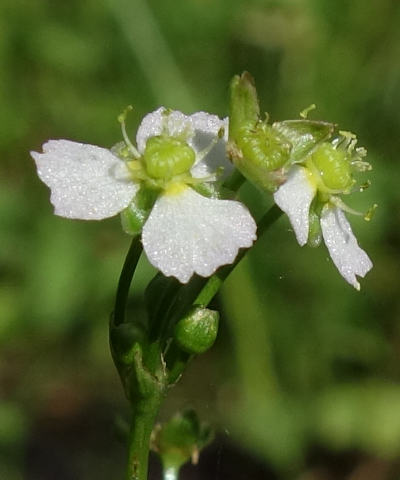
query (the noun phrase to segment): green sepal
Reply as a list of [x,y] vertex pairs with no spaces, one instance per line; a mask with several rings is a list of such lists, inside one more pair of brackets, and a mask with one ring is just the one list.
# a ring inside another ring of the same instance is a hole
[[133,236],[140,234],[144,225],[159,194],[158,190],[153,189],[142,186],[136,194],[129,206],[121,212],[121,224],[124,231],[128,234]]
[[146,337],[134,329],[130,330],[127,324],[116,327],[115,331],[110,330],[110,340],[112,355],[123,385],[127,398],[131,401],[135,402],[148,399],[152,400],[165,393],[167,386],[167,372],[161,368],[155,374],[145,365],[143,357],[148,348],[147,340],[142,340]]
[[259,119],[260,114],[259,103],[256,89],[254,79],[248,72],[245,72],[240,75],[235,75],[232,80],[230,86],[230,101],[229,124],[229,138],[235,140],[240,134],[240,132],[244,127],[251,128],[255,126]]
[[177,322],[174,329],[174,338],[179,347],[185,352],[191,354],[200,354],[206,352],[214,343],[217,337],[219,320],[219,312],[198,306],[195,306],[190,310],[188,314]]
[[191,186],[195,191],[204,196],[208,198],[219,199],[235,199],[237,195],[237,191],[245,179],[236,168],[234,172],[240,176],[240,179],[236,179],[236,184],[234,184],[234,180],[232,177],[232,183],[230,183],[230,179],[226,182],[219,181],[211,182],[195,183]]
[[153,432],[151,448],[159,454],[163,463],[164,471],[171,468],[177,470],[184,464],[190,460],[196,464],[201,450],[214,439],[214,433],[208,424],[201,423],[193,409],[188,409],[183,412],[175,415],[165,424],[156,426]]
[[201,183],[195,183],[191,186],[195,191],[204,196],[210,198],[215,198],[217,199],[222,198],[221,189],[221,182],[203,182]]
[[191,360],[194,358],[193,354],[189,354],[184,351],[178,346],[176,342],[173,341],[169,343],[167,351],[164,358],[167,366],[168,372],[168,385],[172,386],[178,382],[181,376]]
[[147,334],[145,325],[136,321],[134,322],[125,322],[117,326],[112,324],[110,327],[110,342],[114,359],[118,361],[119,363],[128,365],[128,364],[132,363],[132,352],[133,346],[137,343],[144,345],[147,340]]
[[166,380],[167,378],[164,371],[158,371],[156,375],[145,365],[143,360],[144,354],[142,346],[136,342],[132,349],[132,362],[131,367],[127,370],[128,374],[126,380],[128,381],[127,385],[128,389],[128,397],[132,400],[147,400],[152,401],[158,397],[164,395],[167,387]]
[[165,322],[170,312],[168,310],[168,306],[171,302],[171,300],[177,293],[181,286],[180,282],[173,277],[166,277],[160,273],[157,273],[153,278],[148,285],[145,291],[145,300],[149,321],[149,327],[150,335],[160,333],[160,323]]
[[331,137],[335,129],[335,124],[321,121],[301,120],[286,120],[288,121],[274,122],[272,126],[275,130],[282,134],[291,144],[292,148],[290,156],[290,163],[294,163],[302,161],[317,145]]
[[133,201],[127,208],[122,211],[120,215],[122,227],[125,233],[134,236],[140,234],[149,212],[139,209]]
[[322,238],[322,232],[320,224],[320,211],[322,209],[318,206],[317,208],[313,203],[310,208],[309,215],[309,231],[307,243],[310,247],[317,247],[321,244]]

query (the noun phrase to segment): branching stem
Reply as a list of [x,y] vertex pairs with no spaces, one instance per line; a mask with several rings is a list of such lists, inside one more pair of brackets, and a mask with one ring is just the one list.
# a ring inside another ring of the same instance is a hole
[[[227,277],[245,255],[248,250],[242,250],[233,264],[221,268],[218,273],[207,280],[199,278],[195,279],[186,286],[171,284],[171,291],[160,299],[160,305],[156,311],[160,321],[154,323],[159,327],[151,334],[152,342],[146,345],[144,363],[137,366],[144,378],[150,379],[148,385],[157,384],[157,379],[164,378],[168,370],[173,375],[169,378],[176,382],[177,376],[182,373],[185,367],[185,360],[179,357],[176,365],[165,365],[162,355],[162,345],[168,330],[170,322],[174,320],[193,304],[207,306],[212,300]],[[147,480],[148,470],[148,461],[151,432],[168,385],[160,382],[160,388],[152,389],[154,393],[144,393],[135,397],[131,400],[133,412],[128,444],[129,456],[126,480]],[[114,316],[114,325],[117,327],[125,322],[125,314],[129,291],[135,270],[142,251],[140,236],[133,239],[124,264],[119,281],[116,297]],[[258,223],[258,238],[283,214],[275,204],[261,219]],[[171,471],[166,470],[164,478],[169,480],[173,478]],[[187,356],[186,362],[191,357]]]

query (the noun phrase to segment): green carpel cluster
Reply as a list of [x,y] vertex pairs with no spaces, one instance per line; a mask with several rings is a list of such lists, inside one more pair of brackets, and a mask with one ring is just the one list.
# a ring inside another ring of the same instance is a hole
[[325,142],[318,146],[314,152],[310,156],[306,162],[306,165],[311,167],[310,170],[314,170],[313,166],[317,170],[319,178],[328,189],[343,192],[349,191],[354,183],[350,164],[347,152],[340,149],[336,149],[331,143]]
[[277,132],[269,125],[260,122],[254,129],[244,129],[240,130],[240,135],[237,143],[241,150],[244,157],[252,159],[252,162],[261,168],[270,171],[280,168],[288,162],[292,146],[290,142],[285,139],[284,136]]
[[151,178],[168,180],[175,176],[188,172],[195,162],[195,152],[187,143],[174,137],[160,136],[156,136],[150,138],[147,142],[143,157],[144,162],[147,173]]

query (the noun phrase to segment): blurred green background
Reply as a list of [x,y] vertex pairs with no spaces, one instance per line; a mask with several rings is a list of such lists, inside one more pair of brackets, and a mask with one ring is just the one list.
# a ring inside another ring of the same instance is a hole
[[[128,103],[136,108],[127,121],[132,135],[143,114],[163,105],[190,113],[201,109],[223,116],[227,114],[227,86],[232,75],[247,69],[255,76],[263,107],[275,120],[298,117],[300,110],[314,102],[318,108],[310,117],[337,122],[342,129],[356,131],[374,167],[371,189],[349,200],[354,208],[365,210],[374,202],[380,204],[372,223],[351,217],[354,232],[375,263],[358,293],[342,280],[322,246],[316,250],[298,247],[286,217],[281,219],[232,274],[215,303],[223,313],[218,342],[210,352],[194,361],[180,384],[170,395],[161,416],[166,417],[182,406],[195,406],[201,418],[212,422],[219,434],[214,444],[205,452],[198,467],[185,467],[183,479],[265,478],[313,480],[365,480],[398,479],[400,475],[400,208],[398,147],[400,119],[400,3],[396,0],[95,0],[59,2],[48,0],[2,0],[0,4],[0,224],[0,480],[122,479],[125,454],[114,427],[116,417],[126,415],[127,407],[109,354],[107,325],[117,279],[129,243],[116,218],[99,223],[69,221],[53,216],[47,189],[38,179],[28,150],[38,150],[48,138],[65,138],[109,147],[121,139],[117,116]],[[272,203],[248,185],[241,194],[258,215]],[[142,291],[153,272],[144,259],[138,275],[138,290],[132,302],[141,309]]]

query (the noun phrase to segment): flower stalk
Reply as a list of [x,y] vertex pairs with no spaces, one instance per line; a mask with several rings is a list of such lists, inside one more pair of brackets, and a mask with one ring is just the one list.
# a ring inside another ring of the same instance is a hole
[[139,235],[133,238],[124,263],[119,280],[117,290],[114,311],[114,324],[117,326],[123,323],[125,319],[126,305],[133,276],[142,251],[142,246]]
[[151,434],[156,420],[163,397],[158,395],[155,395],[149,399],[144,399],[137,402],[132,409],[132,413],[130,431],[128,442],[128,462],[126,480],[147,480],[148,476],[148,464]]

